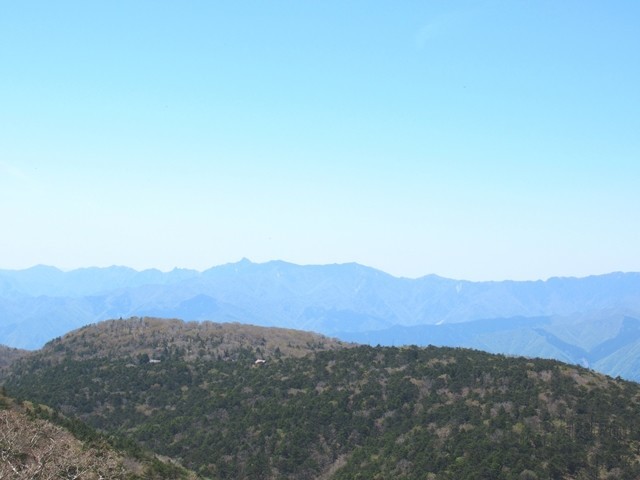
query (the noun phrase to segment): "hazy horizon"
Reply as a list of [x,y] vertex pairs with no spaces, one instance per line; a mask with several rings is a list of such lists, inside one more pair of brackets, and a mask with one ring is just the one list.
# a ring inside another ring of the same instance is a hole
[[505,2],[498,0],[435,2],[237,2],[220,4],[191,0],[180,3],[154,0],[95,2],[37,0],[4,4],[0,24],[0,268],[21,269],[44,263],[68,270],[90,265],[128,265],[135,269],[180,267],[201,270],[247,257],[258,263],[279,259],[298,264],[361,263],[397,276],[414,278],[430,274],[465,280],[531,280],[640,270],[640,188],[640,4],[633,2]]
[[248,258],[244,257],[238,260],[216,265],[211,265],[204,268],[190,268],[178,266],[168,269],[163,269],[151,266],[151,267],[138,268],[127,265],[120,264],[102,265],[89,265],[71,268],[64,268],[51,264],[38,264],[23,268],[4,268],[0,266],[0,271],[21,271],[28,270],[40,267],[53,268],[62,272],[66,273],[78,270],[95,269],[122,268],[131,269],[137,272],[152,271],[159,271],[162,273],[169,273],[175,270],[186,270],[201,273],[215,268],[238,264],[245,262],[256,265],[261,265],[280,262],[300,267],[358,265],[367,268],[373,269],[392,276],[398,278],[416,279],[429,276],[434,276],[451,280],[475,282],[481,282],[522,281],[526,282],[535,281],[547,281],[554,278],[584,278],[593,276],[597,276],[617,274],[640,273],[636,271],[615,271],[595,273],[582,276],[568,275],[562,275],[540,278],[521,279],[517,280],[510,278],[498,278],[476,279],[447,277],[434,272],[430,272],[413,277],[395,274],[373,266],[355,262],[332,263],[320,264],[308,264],[291,262],[280,259],[274,259],[262,262],[255,262]]

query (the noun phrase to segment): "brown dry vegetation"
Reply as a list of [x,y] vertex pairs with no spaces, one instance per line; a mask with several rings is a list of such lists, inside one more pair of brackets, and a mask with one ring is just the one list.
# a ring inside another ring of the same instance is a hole
[[194,480],[197,476],[166,460],[155,459],[150,453],[137,457],[118,451],[97,435],[90,441],[81,440],[65,428],[38,416],[44,412],[59,418],[50,408],[39,405],[35,406],[30,402],[19,403],[0,392],[0,480],[75,480],[121,480],[181,478],[187,480]]
[[290,357],[300,357],[316,351],[331,350],[351,346],[346,343],[314,333],[289,329],[263,327],[234,323],[190,322],[174,319],[142,318],[135,317],[125,320],[109,320],[78,329],[48,343],[39,352],[51,359],[70,357],[75,359],[104,358],[134,358],[145,354],[151,359],[159,359],[176,354],[186,361],[200,360],[235,359],[240,351],[253,351],[257,358]]
[[43,479],[121,479],[130,478],[132,463],[125,467],[123,458],[114,452],[103,448],[89,448],[64,429],[44,420],[29,417],[26,413],[15,407],[0,411],[0,479]]
[[30,353],[29,351],[10,347],[4,345],[0,345],[0,369],[7,367],[15,360],[24,356]]
[[13,363],[21,358],[28,356],[32,352],[25,350],[8,347],[4,345],[0,345],[0,381],[6,376],[10,368]]

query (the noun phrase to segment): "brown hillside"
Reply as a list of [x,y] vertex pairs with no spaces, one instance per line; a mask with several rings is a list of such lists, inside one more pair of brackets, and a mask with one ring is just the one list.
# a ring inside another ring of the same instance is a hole
[[170,479],[196,480],[197,475],[167,460],[163,460],[149,453],[142,453],[135,456],[116,450],[97,434],[90,440],[82,440],[64,427],[45,419],[43,415],[53,414],[53,418],[63,419],[57,413],[42,405],[36,406],[30,402],[20,403],[0,392],[0,479],[29,480],[65,479],[70,480],[135,480],[139,479],[158,480]]
[[213,359],[232,360],[241,355],[253,354],[257,360],[278,357],[300,357],[313,352],[343,348],[351,345],[318,334],[290,329],[261,327],[236,323],[186,322],[175,319],[141,318],[135,317],[125,320],[109,320],[78,329],[48,343],[38,353],[51,359],[60,358],[133,358],[153,361],[177,355],[188,361],[198,359]]
[[26,355],[30,353],[28,350],[24,350],[10,347],[4,345],[0,345],[0,369],[4,367],[8,367],[13,361]]
[[[8,373],[11,366],[15,361],[21,358],[28,356],[31,352],[27,350],[18,349],[9,347],[4,345],[0,345],[0,383],[4,378],[7,373]],[[0,480],[4,477],[0,476]]]

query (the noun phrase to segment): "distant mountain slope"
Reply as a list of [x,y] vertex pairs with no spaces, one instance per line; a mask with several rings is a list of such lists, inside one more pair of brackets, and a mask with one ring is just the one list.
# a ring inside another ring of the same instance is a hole
[[395,326],[387,329],[367,332],[344,332],[335,334],[343,340],[374,345],[417,345],[456,346],[479,349],[489,352],[555,359],[592,368],[610,375],[640,381],[640,319],[623,315],[603,314],[585,319],[580,316],[570,317],[526,317],[480,320],[454,324],[411,326]]
[[139,272],[131,268],[114,266],[105,268],[90,267],[64,272],[54,267],[39,265],[25,270],[0,270],[0,295],[6,295],[12,293],[19,293],[36,297],[40,296],[57,297],[78,297],[89,296],[124,288],[132,288],[150,284],[157,285],[178,283],[199,274],[196,270],[178,269],[165,273],[158,270],[152,269]]
[[[143,324],[145,335],[135,329],[135,321],[115,322],[79,330],[49,344],[45,349],[15,362],[4,386],[10,394],[56,407],[108,432],[122,432],[152,451],[183,460],[185,465],[207,477],[221,479],[331,479],[382,478],[452,480],[561,478],[567,480],[618,478],[640,479],[640,386],[554,361],[506,357],[466,349],[373,347],[365,346],[319,351],[303,357],[271,357],[266,363],[256,364],[254,355],[191,355],[188,345],[197,350],[200,334],[171,336],[174,322]],[[166,352],[161,362],[152,363],[134,353],[154,344]],[[114,328],[118,332],[103,350],[111,355],[90,353]],[[230,338],[247,338],[237,324],[227,332]],[[290,343],[298,343],[294,331]]]
[[312,266],[300,266],[279,261],[257,264],[244,260],[204,271],[180,270],[165,273],[154,270],[139,272],[124,267],[92,268],[63,272],[51,267],[40,266],[21,271],[0,271],[0,343],[23,348],[36,348],[53,338],[80,326],[110,318],[137,316],[150,316],[196,320],[228,321],[311,330],[331,335],[337,332],[361,332],[386,329],[396,325],[407,326],[462,322],[490,318],[592,315],[596,312],[612,312],[640,316],[640,273],[619,273],[583,278],[558,278],[534,282],[474,282],[451,280],[431,275],[414,280],[394,277],[374,269],[355,264]]

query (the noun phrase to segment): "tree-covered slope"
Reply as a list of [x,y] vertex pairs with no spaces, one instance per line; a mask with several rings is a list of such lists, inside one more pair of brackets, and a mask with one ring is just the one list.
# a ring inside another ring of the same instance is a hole
[[76,420],[66,419],[50,409],[26,402],[22,405],[0,392],[0,479],[29,480],[39,479],[128,480],[195,479],[195,474],[167,461],[163,461],[135,447],[128,453],[113,446],[107,439]]
[[10,347],[5,346],[0,344],[0,369],[7,367],[14,361],[19,358],[23,357],[29,353],[29,351]]
[[[554,361],[504,357],[471,350],[429,347],[425,348],[359,347],[313,352],[303,357],[270,356],[265,363],[256,364],[255,348],[246,347],[229,356],[190,355],[188,348],[167,346],[164,357],[158,364],[132,351],[132,355],[78,355],[80,332],[51,344],[45,352],[15,362],[5,385],[10,393],[58,408],[107,432],[120,432],[159,453],[172,457],[209,478],[325,478],[538,479],[639,478],[638,449],[640,445],[640,387],[634,383],[621,381]],[[85,342],[91,343],[85,330]]]

